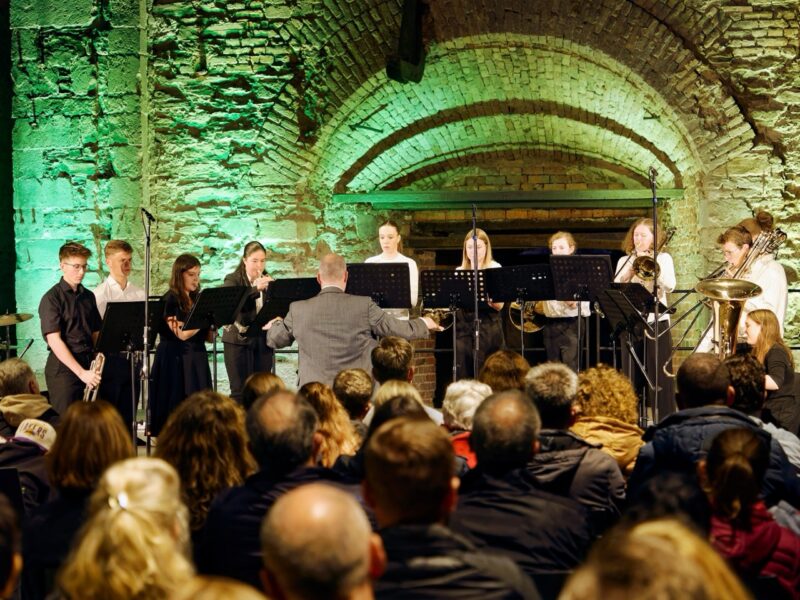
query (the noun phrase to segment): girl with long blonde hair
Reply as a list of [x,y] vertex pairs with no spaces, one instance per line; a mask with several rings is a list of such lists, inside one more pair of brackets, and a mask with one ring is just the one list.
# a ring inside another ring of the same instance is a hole
[[301,387],[298,394],[308,400],[315,410],[319,420],[318,432],[322,435],[322,441],[317,460],[325,467],[332,467],[340,455],[354,455],[358,448],[358,438],[346,410],[341,405],[330,387],[318,382],[310,382]]

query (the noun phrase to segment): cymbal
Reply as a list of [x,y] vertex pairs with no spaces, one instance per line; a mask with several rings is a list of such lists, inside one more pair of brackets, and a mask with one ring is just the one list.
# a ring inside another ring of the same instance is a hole
[[5,326],[12,326],[30,319],[34,316],[28,313],[12,313],[10,314],[4,314],[0,315],[0,327]]

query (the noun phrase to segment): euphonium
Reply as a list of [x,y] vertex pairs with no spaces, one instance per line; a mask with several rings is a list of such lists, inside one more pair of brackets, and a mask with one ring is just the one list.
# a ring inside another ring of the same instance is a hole
[[[105,357],[103,353],[98,353],[88,369],[102,376],[102,374],[105,362]],[[99,384],[93,388],[88,385],[87,384],[84,391],[83,400],[85,402],[92,402],[96,401],[99,388]]]

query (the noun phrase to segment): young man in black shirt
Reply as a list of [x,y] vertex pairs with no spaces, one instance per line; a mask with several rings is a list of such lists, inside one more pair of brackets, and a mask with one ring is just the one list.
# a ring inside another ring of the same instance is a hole
[[60,267],[63,275],[60,281],[43,296],[39,308],[42,333],[50,350],[45,369],[45,377],[51,405],[62,415],[71,403],[81,398],[86,385],[96,387],[100,382],[100,375],[90,370],[93,348],[101,325],[101,321],[94,294],[83,287],[81,283],[86,272],[88,259],[92,252],[80,243],[68,242],[59,249]]

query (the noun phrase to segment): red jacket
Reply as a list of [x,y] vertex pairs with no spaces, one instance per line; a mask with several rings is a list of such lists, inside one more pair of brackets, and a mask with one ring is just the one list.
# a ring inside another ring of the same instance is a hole
[[712,516],[711,541],[715,548],[724,556],[735,571],[744,577],[775,576],[778,581],[795,599],[800,600],[800,537],[775,522],[762,501],[753,506],[749,529],[743,529],[726,518],[716,515]]
[[477,465],[477,459],[469,444],[469,438],[472,431],[463,431],[451,436],[451,442],[453,446],[455,454],[464,458],[467,462],[470,469],[474,469]]

